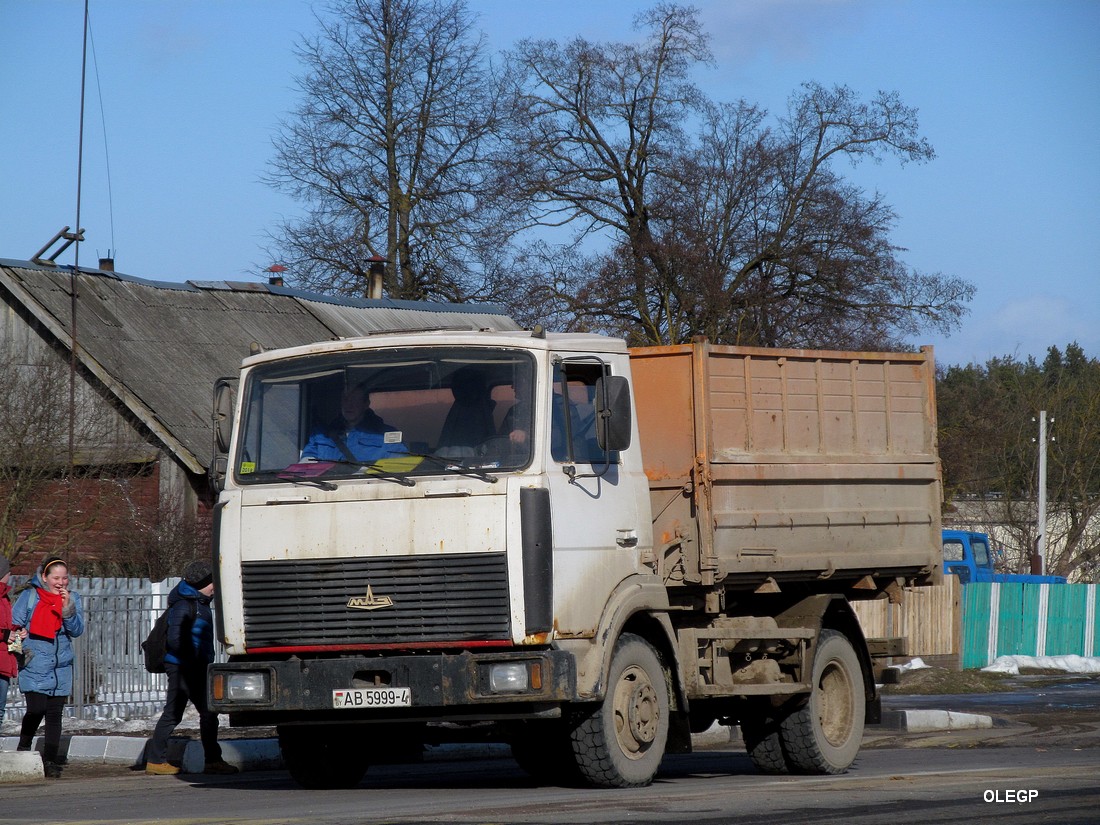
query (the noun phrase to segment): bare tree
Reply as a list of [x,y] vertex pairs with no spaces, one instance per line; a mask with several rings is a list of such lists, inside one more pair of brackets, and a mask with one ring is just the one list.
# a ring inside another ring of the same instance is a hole
[[769,129],[754,106],[710,107],[701,139],[687,161],[692,170],[678,196],[684,204],[667,235],[701,261],[702,279],[687,277],[685,291],[694,328],[719,341],[771,346],[822,346],[857,349],[899,346],[898,337],[930,325],[948,329],[956,323],[973,289],[958,279],[920,274],[904,266],[888,236],[897,218],[877,194],[869,196],[843,180],[836,169],[838,159],[879,161],[889,154],[904,162],[932,159],[932,149],[917,133],[917,113],[889,92],[863,103],[851,89],[806,84],[791,99],[787,115]]
[[124,493],[121,497],[127,507],[127,516],[131,529],[121,532],[101,557],[82,567],[88,575],[147,578],[152,582],[179,575],[189,560],[209,556],[211,537],[208,530],[191,514],[182,514],[160,502],[154,505],[140,503]]
[[[209,536],[193,515],[178,513],[172,501],[162,501],[155,475],[154,451],[130,421],[78,371],[73,406],[69,408],[70,367],[63,354],[43,347],[22,349],[9,345],[0,352],[0,552],[14,563],[32,566],[46,553],[57,553],[76,563],[81,575],[143,575],[157,581],[179,570],[185,561],[208,552]],[[68,440],[72,428],[72,452]]]
[[44,548],[61,553],[72,547],[78,533],[91,527],[100,516],[100,509],[82,481],[90,464],[112,463],[109,457],[116,454],[111,422],[91,395],[83,392],[76,394],[73,441],[79,447],[75,456],[69,455],[69,371],[62,355],[47,350],[35,356],[9,347],[0,352],[0,552],[14,562],[26,553],[35,553]]
[[553,41],[523,41],[510,56],[514,128],[511,164],[503,168],[535,224],[572,226],[577,248],[597,235],[611,247],[590,254],[584,273],[560,284],[557,295],[577,317],[576,325],[610,330],[639,343],[675,343],[701,332],[720,342],[773,345],[883,346],[928,325],[952,328],[973,290],[959,279],[916,273],[903,265],[888,237],[896,216],[878,195],[867,196],[836,172],[837,161],[878,161],[890,155],[903,162],[931,160],[935,153],[918,132],[916,111],[888,92],[863,103],[852,90],[808,84],[792,97],[787,115],[769,127],[765,112],[749,104],[719,105],[705,99],[690,81],[690,68],[709,59],[707,40],[693,9],[663,3],[637,17],[636,24],[646,35],[640,44],[595,44],[578,38],[563,46]]
[[474,31],[464,0],[336,0],[320,20],[321,36],[303,41],[298,52],[308,72],[299,80],[302,102],[278,135],[269,183],[306,204],[306,217],[285,222],[274,235],[273,256],[288,266],[292,283],[329,293],[366,296],[370,258],[385,257],[385,286],[391,297],[460,300],[484,292],[486,250],[496,243],[485,239],[499,224],[499,216],[489,217],[487,177],[497,121],[495,80],[485,56],[482,36]]
[[[692,70],[712,59],[696,9],[664,2],[636,17],[637,43],[525,40],[507,55],[499,85],[462,0],[339,0],[321,22],[322,35],[301,45],[303,103],[279,136],[271,183],[305,202],[309,214],[280,227],[276,256],[290,267],[290,282],[324,292],[366,295],[370,260],[386,258],[386,287],[396,297],[500,300],[520,319],[623,335],[633,343],[674,343],[701,333],[720,343],[884,349],[927,327],[949,329],[957,324],[974,290],[958,278],[920,273],[906,266],[888,237],[897,217],[879,195],[862,192],[838,174],[839,161],[929,161],[935,154],[919,133],[916,111],[888,92],[863,102],[851,89],[808,84],[792,97],[787,114],[775,119],[750,103],[717,104],[704,97],[691,81]],[[546,228],[559,228],[569,242],[560,246]]]
[[[668,216],[659,197],[661,179],[674,172],[678,147],[686,141],[683,124],[703,99],[688,77],[691,66],[710,59],[706,36],[693,10],[663,4],[638,16],[635,26],[649,31],[641,44],[597,44],[578,38],[563,46],[554,41],[525,40],[509,56],[512,90],[512,153],[509,164],[501,166],[519,201],[529,204],[530,220],[535,224],[573,227],[577,245],[594,235],[619,246],[605,264],[622,257],[613,297],[604,290],[607,279],[572,284],[558,295],[577,314],[617,332],[625,315],[645,338],[659,339],[668,325],[662,314],[662,302],[655,289],[677,277],[655,236],[655,224]],[[609,299],[614,300],[606,318],[595,319]]]

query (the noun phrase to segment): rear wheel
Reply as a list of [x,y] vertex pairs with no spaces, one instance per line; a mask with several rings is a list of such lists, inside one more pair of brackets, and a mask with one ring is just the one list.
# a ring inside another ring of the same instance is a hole
[[782,745],[779,720],[771,716],[762,716],[752,719],[742,720],[740,724],[741,735],[748,753],[759,772],[769,774],[784,774],[789,772]]
[[278,730],[279,743],[285,765],[294,780],[303,787],[309,789],[333,789],[354,787],[361,781],[368,767],[368,762],[362,740],[355,739],[344,729],[338,726],[280,726]]
[[584,717],[572,732],[572,744],[578,768],[586,781],[595,786],[620,788],[641,787],[649,784],[657,772],[664,754],[669,731],[669,695],[664,671],[654,648],[641,637],[628,633],[622,635],[615,645],[608,680],[608,689],[603,701],[595,710]]
[[823,630],[819,639],[813,665],[812,691],[808,701],[785,717],[780,724],[781,741],[787,763],[793,771],[817,774],[837,774],[845,772],[855,759],[860,747],[864,729],[866,707],[864,682],[859,660],[851,644],[843,634],[830,630]]

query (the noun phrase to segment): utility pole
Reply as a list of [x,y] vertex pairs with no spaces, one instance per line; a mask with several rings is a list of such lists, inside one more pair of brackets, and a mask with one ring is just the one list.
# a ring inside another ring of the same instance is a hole
[[1047,532],[1046,501],[1047,451],[1047,423],[1046,410],[1041,410],[1039,416],[1039,462],[1038,495],[1038,513],[1037,536],[1038,542],[1037,551],[1039,558],[1040,567],[1039,574],[1045,575],[1046,569]]

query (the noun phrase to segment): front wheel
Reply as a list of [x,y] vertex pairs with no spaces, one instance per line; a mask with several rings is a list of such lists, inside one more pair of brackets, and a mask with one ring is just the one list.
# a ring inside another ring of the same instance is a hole
[[362,740],[349,735],[346,729],[339,726],[281,726],[277,729],[279,743],[284,762],[293,779],[305,789],[331,789],[355,787],[362,779],[368,767],[368,762]]
[[617,641],[612,655],[607,692],[601,704],[583,718],[570,734],[578,768],[586,782],[599,787],[625,788],[642,787],[650,784],[659,767],[665,751],[669,727],[669,693],[664,671],[654,648],[638,635],[625,633]]
[[812,691],[808,701],[783,719],[780,726],[780,734],[787,763],[792,770],[815,774],[843,774],[855,759],[861,745],[866,713],[864,680],[859,660],[851,644],[843,634],[830,630],[823,630],[819,639],[813,665]]
[[583,784],[573,752],[569,731],[559,722],[530,722],[516,727],[509,740],[513,756],[521,769],[537,780],[567,786],[575,786]]

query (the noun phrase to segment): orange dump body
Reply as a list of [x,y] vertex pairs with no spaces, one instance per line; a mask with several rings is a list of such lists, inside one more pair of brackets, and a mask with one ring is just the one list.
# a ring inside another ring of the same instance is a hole
[[798,582],[817,592],[840,592],[848,588],[876,592],[890,582],[932,585],[940,580],[940,467],[937,455],[932,348],[916,353],[868,353],[726,347],[699,342],[688,345],[632,349],[631,360],[639,432],[654,516],[654,547],[658,568],[668,582],[758,589]]

